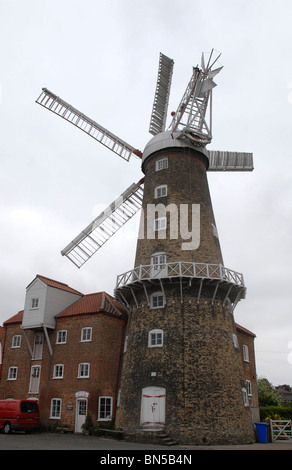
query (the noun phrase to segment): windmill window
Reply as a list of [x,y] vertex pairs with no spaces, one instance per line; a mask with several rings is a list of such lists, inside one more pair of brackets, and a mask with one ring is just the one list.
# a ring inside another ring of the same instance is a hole
[[155,166],[156,171],[161,171],[159,170],[167,169],[168,167],[168,158],[166,157],[161,159],[160,159],[156,161],[156,168]]
[[249,406],[248,395],[247,396],[247,391],[245,387],[243,387],[242,390],[244,405],[245,406]]
[[167,196],[167,185],[162,185],[155,188],[155,198],[159,198],[162,197]]
[[149,348],[158,347],[162,347],[163,345],[163,330],[159,329],[156,329],[149,331],[148,338],[148,346]]
[[252,388],[251,381],[247,380],[246,381],[246,387],[248,396],[252,396]]
[[167,221],[166,217],[162,217],[154,220],[154,231],[165,230],[167,225]]
[[163,292],[156,292],[151,295],[151,308],[160,308],[164,307],[165,303],[165,298]]
[[164,253],[156,253],[151,256],[151,263],[154,267],[154,269],[158,269],[157,270],[166,268],[165,267],[166,261],[166,254]]
[[236,334],[232,334],[232,336],[234,347],[235,349],[239,349],[238,339]]
[[210,224],[212,225],[213,233],[214,236],[219,239],[217,228],[214,224]]

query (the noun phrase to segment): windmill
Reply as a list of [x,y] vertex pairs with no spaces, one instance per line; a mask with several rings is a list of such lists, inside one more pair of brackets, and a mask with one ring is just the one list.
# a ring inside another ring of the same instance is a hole
[[[238,349],[233,311],[239,300],[245,297],[246,290],[243,275],[224,266],[207,180],[206,171],[252,171],[254,158],[251,153],[207,150],[206,146],[212,142],[212,91],[216,85],[213,79],[223,67],[217,65],[220,56],[212,50],[210,54],[202,54],[200,66],[193,67],[191,78],[167,129],[166,120],[174,61],[160,53],[158,74],[149,130],[153,137],[141,152],[101,126],[45,88],[36,102],[71,123],[127,161],[133,156],[141,157],[143,177],[127,189],[79,234],[62,252],[79,268],[112,236],[142,208],[134,269],[118,276],[114,297],[127,306],[129,312],[120,381],[120,397],[115,424],[126,432],[133,433],[164,431],[183,443],[245,443],[254,441],[254,434],[250,410],[246,405],[246,393],[242,364]],[[189,235],[188,223],[181,225],[182,215],[185,208],[187,216],[197,214],[200,230],[193,233],[200,238],[185,249],[183,245]],[[180,231],[176,236],[170,236],[172,220],[180,223]],[[148,207],[154,208],[154,218],[149,217]],[[147,236],[140,236],[147,225]],[[162,217],[157,208],[165,210]]]
[[[213,79],[223,67],[213,68],[221,55],[214,56],[214,49],[206,60],[204,52],[201,59],[201,68],[194,66],[192,75],[182,98],[169,126],[168,132],[178,140],[183,141],[188,140],[193,145],[201,149],[207,157],[209,162],[208,171],[251,171],[253,167],[253,159],[250,153],[205,150],[205,146],[212,141],[212,90],[216,85]],[[144,177],[137,182],[133,184],[128,188],[70,242],[61,252],[79,268],[87,261],[128,221],[138,212],[142,205]],[[143,153],[94,121],[44,87],[41,94],[35,102],[72,124],[128,162],[132,156],[143,158]],[[174,62],[165,55],[160,53],[157,81],[150,123],[149,132],[154,136],[165,132],[170,91]],[[209,104],[209,120],[206,114]]]

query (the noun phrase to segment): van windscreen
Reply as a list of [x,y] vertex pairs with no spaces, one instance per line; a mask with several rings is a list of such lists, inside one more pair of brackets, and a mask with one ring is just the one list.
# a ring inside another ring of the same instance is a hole
[[29,401],[25,402],[21,402],[20,412],[33,413],[38,413],[39,409],[38,410],[38,405],[36,402],[32,401],[28,402]]

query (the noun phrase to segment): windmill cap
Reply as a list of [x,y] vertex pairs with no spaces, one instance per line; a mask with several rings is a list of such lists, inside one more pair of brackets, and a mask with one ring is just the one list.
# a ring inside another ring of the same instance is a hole
[[177,138],[180,133],[173,133],[170,131],[167,131],[160,133],[153,137],[146,145],[143,152],[142,163],[142,167],[148,157],[157,151],[169,148],[190,148],[197,151],[202,152],[205,156],[205,152],[203,147],[196,147],[192,145],[190,141],[186,139],[185,140]]

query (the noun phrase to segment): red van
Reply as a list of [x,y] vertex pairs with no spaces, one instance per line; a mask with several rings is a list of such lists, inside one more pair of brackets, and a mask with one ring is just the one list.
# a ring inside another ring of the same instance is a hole
[[8,399],[6,400],[0,400],[0,429],[6,434],[10,433],[13,430],[18,431],[16,430],[30,432],[37,429],[39,425],[39,420],[40,416],[38,402],[34,400],[20,400]]

